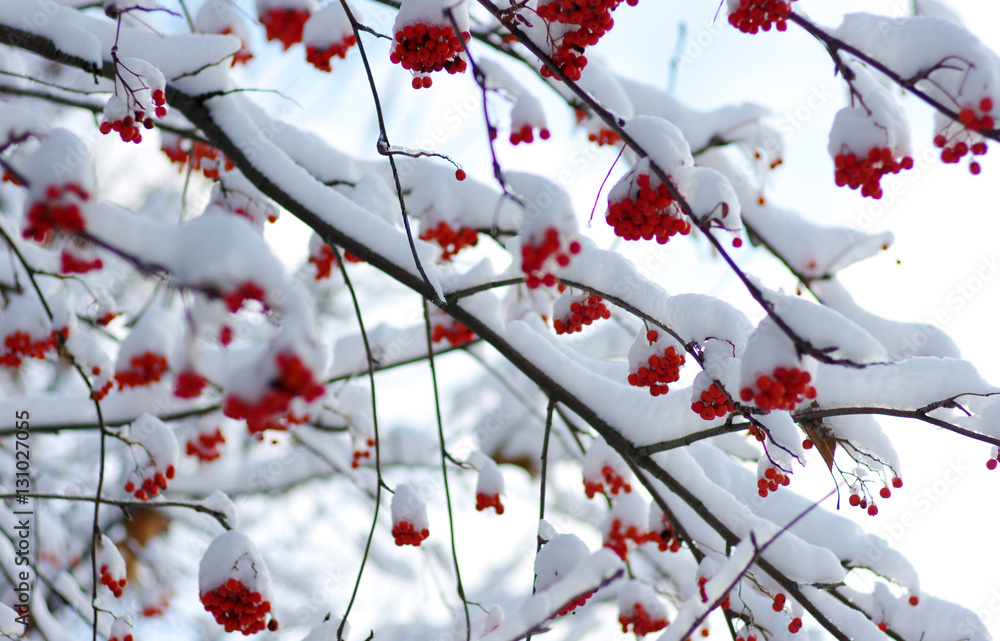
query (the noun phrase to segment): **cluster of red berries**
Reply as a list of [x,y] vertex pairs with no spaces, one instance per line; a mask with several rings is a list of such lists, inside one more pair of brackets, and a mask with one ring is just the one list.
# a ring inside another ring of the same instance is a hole
[[22,357],[44,359],[47,352],[54,349],[68,338],[69,328],[63,328],[59,330],[54,330],[44,339],[33,341],[30,334],[20,331],[16,331],[5,337],[4,342],[5,351],[0,354],[0,365],[15,368],[20,367],[23,361]]
[[197,457],[201,462],[210,462],[221,457],[221,453],[218,449],[219,445],[224,444],[226,441],[220,429],[217,427],[214,433],[200,433],[195,439],[186,441],[186,455]]
[[196,398],[201,395],[207,383],[207,379],[196,371],[192,370],[185,370],[176,376],[174,395],[179,398],[188,399]]
[[661,531],[657,532],[650,532],[646,537],[647,542],[656,542],[659,551],[664,552],[668,551],[675,553],[679,551],[681,546],[681,542],[674,529],[671,523],[663,516],[662,521],[663,526]]
[[441,260],[448,261],[464,248],[478,245],[478,234],[474,228],[464,226],[455,231],[446,221],[440,221],[435,227],[431,227],[422,231],[419,238],[426,241],[436,241],[443,250]]
[[877,507],[874,502],[869,504],[867,498],[852,493],[849,498],[849,505],[866,509],[868,514],[872,516],[877,515],[878,511]]
[[573,610],[584,605],[586,602],[595,592],[591,591],[576,598],[560,608],[557,612],[550,616],[550,620],[560,616],[564,616]]
[[730,24],[745,33],[755,34],[760,30],[769,31],[773,24],[778,31],[785,31],[787,27],[787,20],[791,13],[791,6],[789,0],[741,0],[738,8],[730,13],[728,19]]
[[269,429],[280,430],[287,430],[287,423],[302,423],[307,418],[297,417],[289,411],[289,406],[294,398],[301,397],[307,402],[312,402],[324,393],[323,385],[315,381],[313,374],[302,362],[296,354],[280,353],[275,358],[278,369],[278,376],[269,386],[268,390],[256,404],[249,403],[236,396],[228,396],[224,402],[223,413],[230,418],[246,420],[248,429],[251,434],[259,434]]
[[127,579],[123,576],[118,579],[113,578],[107,564],[100,566],[100,583],[108,587],[115,597],[121,597],[124,588],[127,583]]
[[135,483],[131,480],[127,481],[124,487],[125,491],[133,494],[136,499],[143,501],[147,501],[158,495],[161,489],[163,490],[167,489],[167,481],[174,478],[175,474],[175,469],[173,465],[168,465],[164,473],[156,471],[152,477],[143,478],[142,483],[142,487],[136,488]]
[[439,324],[434,325],[431,338],[433,343],[438,343],[446,339],[452,347],[457,347],[471,342],[476,339],[476,334],[462,324],[456,321],[452,321],[451,323]]
[[277,621],[273,618],[265,624],[265,615],[271,611],[271,604],[258,592],[251,593],[241,582],[234,578],[230,578],[213,591],[199,595],[206,611],[210,612],[219,624],[224,626],[226,632],[241,631],[245,636],[256,633],[266,628],[272,632],[278,629]]
[[257,300],[263,304],[265,297],[265,292],[262,287],[251,281],[246,281],[236,289],[225,295],[223,299],[229,312],[234,313],[238,311],[246,300]]
[[419,547],[423,540],[429,538],[429,531],[426,527],[419,532],[415,531],[413,525],[407,521],[401,521],[393,526],[392,532],[397,546],[410,545]]
[[115,377],[119,390],[131,387],[143,386],[160,381],[163,375],[169,368],[165,357],[150,351],[147,351],[130,359],[130,369],[115,372]]
[[371,453],[370,448],[375,447],[375,442],[374,438],[368,438],[365,442],[366,449],[357,449],[353,450],[351,467],[355,469],[359,468],[362,459],[367,459],[371,457]]
[[103,268],[103,263],[100,258],[96,258],[89,260],[79,257],[69,252],[64,249],[61,253],[60,260],[60,269],[62,274],[85,273]]
[[588,135],[588,140],[595,143],[599,146],[607,146],[614,145],[621,141],[621,137],[614,131],[610,129],[601,127],[597,132],[590,132]]
[[267,41],[279,40],[287,51],[294,44],[302,41],[304,27],[310,16],[310,12],[304,9],[288,8],[272,8],[258,17],[261,23],[265,28]]
[[91,195],[80,186],[74,183],[68,183],[64,185],[51,185],[46,189],[45,200],[34,202],[29,209],[26,220],[27,224],[21,235],[26,239],[32,239],[38,242],[45,242],[50,232],[74,232],[83,230],[85,224],[78,203],[80,201],[88,201]]
[[705,420],[714,420],[734,411],[734,405],[726,396],[720,387],[715,382],[706,390],[701,392],[699,399],[691,405],[692,410],[699,415]]
[[[90,395],[90,399],[98,401],[103,400],[111,390],[113,387],[113,381],[109,378],[103,385],[98,388],[92,388]],[[92,366],[91,372],[93,376],[100,376],[102,371],[100,367],[96,366]]]
[[[123,142],[132,142],[138,144],[143,140],[139,125],[148,130],[153,128],[154,122],[151,116],[146,115],[142,109],[136,109],[132,115],[127,115],[123,118],[113,121],[103,120],[99,128],[102,134],[109,135],[112,131],[118,133]],[[155,107],[155,116],[160,119],[165,118],[167,111],[165,106],[166,100],[165,95],[162,89],[155,89],[152,93],[152,100]]]
[[606,218],[607,222],[613,227],[616,235],[626,240],[655,239],[658,243],[663,244],[676,234],[687,235],[691,230],[691,225],[676,215],[677,206],[667,187],[662,183],[653,188],[649,174],[641,174],[635,180],[635,186],[639,189],[635,198],[627,197],[615,202],[610,202]]
[[483,493],[477,493],[476,498],[476,511],[482,511],[490,507],[495,509],[496,514],[500,515],[504,513],[504,507],[501,502],[499,494],[488,495]]
[[[975,156],[984,155],[987,151],[987,141],[979,140],[969,145],[970,132],[975,133],[992,130],[995,124],[994,118],[987,114],[992,110],[994,105],[992,99],[988,97],[983,97],[978,106],[983,115],[977,118],[974,107],[966,107],[960,110],[958,116],[958,121],[964,128],[957,131],[949,137],[942,132],[935,136],[934,141],[935,146],[941,149],[941,161],[948,164],[957,163],[970,152]],[[974,175],[978,175],[982,169],[978,162],[972,161],[969,166],[970,172]]]
[[[592,498],[598,493],[617,495],[619,492],[630,493],[632,489],[630,484],[609,465],[604,465],[601,471],[603,479],[595,481],[584,478],[585,492],[588,498]],[[605,483],[607,486],[607,491],[605,488]]]
[[633,613],[630,617],[622,614],[618,617],[623,633],[627,633],[629,625],[632,625],[633,631],[637,636],[644,636],[647,634],[658,631],[666,627],[669,622],[665,619],[651,619],[649,615],[642,604],[637,602],[632,606]]
[[641,545],[648,542],[654,542],[660,545],[662,541],[661,534],[654,532],[640,532],[636,526],[632,525],[623,530],[620,519],[614,519],[604,542],[604,547],[608,548],[615,552],[623,561],[627,561],[628,549],[628,541],[631,540],[637,545]]
[[764,473],[764,477],[759,479],[757,483],[759,497],[767,497],[770,492],[776,492],[780,486],[788,486],[790,483],[790,477],[775,467],[771,466],[766,469]]
[[853,153],[841,154],[836,155],[834,159],[835,167],[835,181],[837,186],[848,186],[854,190],[861,188],[862,196],[880,199],[883,193],[880,184],[880,180],[882,176],[890,173],[895,174],[902,170],[907,170],[913,168],[913,160],[909,155],[896,162],[891,149],[873,147],[865,157],[859,158]]
[[959,121],[969,130],[974,132],[987,131],[993,129],[995,123],[993,117],[987,114],[992,111],[994,105],[992,99],[988,97],[984,97],[980,101],[978,106],[983,115],[977,118],[973,107],[966,107],[960,110],[958,116]]
[[543,285],[550,287],[555,285],[557,280],[554,274],[545,271],[545,264],[550,258],[554,258],[557,264],[562,267],[569,265],[571,255],[579,254],[581,247],[578,241],[571,241],[566,250],[562,249],[563,244],[556,229],[551,227],[546,230],[542,242],[535,246],[526,240],[521,249],[522,261],[521,269],[526,275],[526,284],[528,288],[535,289]]
[[[471,35],[468,31],[458,36],[450,25],[428,25],[423,22],[405,26],[394,34],[396,43],[390,55],[390,59],[393,64],[399,64],[405,69],[421,74],[444,70],[451,74],[464,72],[468,65],[461,55],[465,42],[470,41]],[[416,88],[426,88],[432,86],[431,78],[418,76],[413,79],[412,86]]]
[[801,618],[795,616],[790,622],[788,626],[789,632],[794,634],[801,630],[803,624]]
[[[877,515],[878,510],[873,500],[870,504],[865,496],[863,497],[856,493],[852,493],[849,498],[848,503],[854,507],[859,507],[866,510],[869,515],[873,516]],[[891,491],[888,486],[883,486],[880,490],[879,494],[881,498],[886,499],[891,498]],[[891,481],[892,486],[897,489],[902,487],[903,483],[901,477],[893,477]]]
[[[679,369],[685,362],[685,355],[677,353],[673,346],[667,346],[661,355],[653,354],[648,357],[646,366],[641,366],[634,372],[628,374],[628,383],[633,386],[640,387],[649,387],[650,395],[655,396],[666,394],[669,390],[668,384],[675,382],[679,379]],[[647,333],[647,339],[652,344],[658,339],[658,332],[650,329]]]
[[330,277],[332,273],[332,269],[336,264],[336,258],[333,250],[329,245],[324,243],[319,249],[319,255],[310,255],[308,261],[316,266],[315,280],[322,280]]
[[811,377],[809,373],[793,367],[789,368],[778,367],[774,371],[772,376],[760,375],[755,382],[757,389],[756,393],[749,385],[741,390],[741,399],[745,402],[754,401],[761,410],[794,410],[803,399],[812,399],[816,398],[817,393],[815,388],[809,384]]
[[[583,69],[587,63],[586,58],[577,53],[594,44],[615,25],[610,13],[620,5],[621,0],[550,0],[539,5],[537,9],[538,15],[549,23],[560,23],[577,27],[560,38],[553,58],[565,75],[572,80],[578,80]],[[551,72],[544,66],[542,72],[543,76],[551,77]],[[639,0],[627,0],[628,6],[636,6]]]
[[353,34],[349,34],[339,43],[335,43],[324,49],[319,49],[314,46],[307,46],[306,51],[306,58],[308,62],[321,71],[332,72],[330,61],[335,55],[341,59],[345,59],[349,49],[356,44],[357,40]]
[[[513,130],[510,135],[509,139],[511,144],[516,146],[521,143],[532,143],[534,140],[533,127],[529,124],[525,124],[518,130]],[[548,129],[543,127],[539,131],[539,138],[547,141],[550,137],[550,133]]]
[[591,325],[596,320],[610,318],[611,312],[603,302],[601,296],[591,295],[582,300],[571,302],[569,309],[570,314],[565,318],[553,320],[553,327],[557,335],[570,334],[582,331],[582,327]]

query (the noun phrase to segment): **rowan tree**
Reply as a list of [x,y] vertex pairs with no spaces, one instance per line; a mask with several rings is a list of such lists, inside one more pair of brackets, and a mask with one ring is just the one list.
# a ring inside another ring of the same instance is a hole
[[[327,640],[360,639],[598,638],[616,633],[761,641],[811,634],[843,640],[984,641],[991,637],[973,610],[922,584],[912,562],[851,515],[877,522],[880,508],[908,491],[901,458],[879,420],[895,416],[918,430],[950,431],[994,470],[998,461],[997,393],[938,326],[879,317],[856,303],[840,274],[890,249],[891,232],[827,225],[784,206],[771,181],[784,169],[785,135],[768,106],[749,102],[700,111],[671,89],[637,81],[598,45],[638,0],[102,0],[0,0],[0,227],[5,257],[0,263],[0,448],[1,452],[0,633],[11,640],[221,638],[226,632]],[[980,159],[1000,134],[1000,59],[935,0],[915,1],[904,16],[851,13],[828,25],[807,16],[808,0],[725,0],[714,25],[744,43],[808,33],[844,92],[816,167],[829,167],[826,189],[874,202],[926,160],[984,172]],[[350,116],[314,129],[268,81],[273,64],[338,92]],[[655,270],[686,250],[698,263],[679,267],[685,293],[668,295]],[[465,96],[444,111],[446,129],[422,127],[419,104],[449,93]],[[731,294],[717,296],[694,273],[703,267],[725,275]],[[569,165],[519,162],[536,154],[575,150]],[[371,135],[364,150],[337,147],[337,133]],[[603,185],[574,180],[596,167],[608,175]],[[440,141],[457,135],[476,139],[445,153]],[[912,122],[914,109],[933,118],[924,128]],[[809,469],[825,484],[797,482]]]

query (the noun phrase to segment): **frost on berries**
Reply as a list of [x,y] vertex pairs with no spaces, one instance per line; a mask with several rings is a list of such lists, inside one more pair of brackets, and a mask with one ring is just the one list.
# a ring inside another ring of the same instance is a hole
[[631,580],[621,587],[618,596],[619,620],[623,633],[629,633],[629,625],[638,637],[664,629],[669,623],[665,605],[655,592],[652,587],[639,581]]
[[572,256],[581,253],[582,247],[577,238],[577,224],[572,204],[568,194],[561,186],[543,177],[517,172],[509,172],[504,175],[508,185],[519,197],[523,215],[518,231],[520,254],[520,268],[525,276],[525,283],[531,290],[541,286],[554,287],[558,281],[555,271],[570,264]]
[[[332,68],[330,62],[332,58],[345,59],[350,48],[357,43],[350,20],[340,1],[327,4],[310,17],[303,30],[302,40],[306,48],[306,60],[320,71],[331,72]],[[351,8],[355,18],[360,23],[363,19],[357,9]]]
[[760,30],[769,31],[773,25],[778,31],[785,31],[787,27],[787,20],[791,13],[791,0],[728,0],[729,15],[728,20],[730,24],[745,33],[756,34]]
[[883,87],[861,65],[851,65],[853,94],[852,99],[857,103],[838,112],[831,127],[828,149],[834,161],[836,185],[860,189],[863,196],[879,199],[883,195],[880,181],[883,176],[912,168],[909,125],[904,111],[889,92]]
[[[541,0],[537,8],[537,15],[547,22],[548,39],[552,47],[551,55],[558,68],[571,80],[579,80],[582,72],[587,64],[587,59],[583,54],[588,46],[595,45],[612,27],[614,23],[611,13],[621,4],[621,0]],[[546,67],[541,68],[542,77],[554,77],[551,71]],[[628,5],[635,6],[639,0],[626,0]]]
[[[232,390],[228,391],[223,407],[224,415],[234,419],[245,419],[250,434],[259,434],[269,429],[285,431],[290,423],[303,423],[306,417],[294,415],[292,403],[298,398],[307,403],[312,403],[324,394],[324,386],[316,380],[315,372],[310,369],[309,363],[296,353],[280,351],[269,361],[265,356],[263,372],[268,381],[263,390],[259,384],[251,385],[259,390],[256,399]],[[262,371],[246,373],[259,376]]]
[[[590,550],[580,538],[573,534],[555,534],[544,544],[535,557],[534,569],[536,590],[540,592],[550,588],[590,556]],[[594,592],[590,592],[579,596],[576,600],[564,605],[552,618],[565,615],[584,604]]]
[[194,27],[196,32],[201,33],[228,35],[232,35],[239,39],[241,48],[234,53],[231,66],[235,67],[238,64],[246,64],[254,57],[249,48],[250,37],[245,20],[240,12],[232,5],[226,2],[206,2],[194,19]]
[[657,178],[646,173],[637,174],[633,169],[621,179],[609,193],[609,202],[606,220],[612,227],[616,235],[626,240],[655,240],[660,244],[665,244],[675,234],[686,235],[691,232],[691,225],[684,219],[679,206],[670,194],[668,188]]
[[157,307],[151,307],[139,318],[128,337],[122,342],[119,351],[114,374],[119,389],[148,386],[161,380],[168,370],[169,362],[173,357],[174,341],[177,331],[172,317],[165,311]]
[[254,634],[266,628],[276,629],[276,621],[272,616],[270,622],[265,621],[272,608],[271,602],[273,598],[270,573],[256,545],[243,533],[233,530],[220,535],[211,542],[202,559],[199,568],[199,595],[204,607],[227,632],[239,631],[246,635]]
[[[403,0],[393,26],[394,42],[390,57],[391,62],[399,65],[415,74],[411,84],[415,89],[431,87],[432,82],[429,73],[445,70],[450,74],[463,73],[467,67],[463,44],[470,40],[468,8],[466,2],[453,3],[446,0]],[[444,11],[450,8],[459,28],[458,33]]]
[[594,295],[565,293],[553,303],[553,328],[557,334],[570,334],[582,331],[583,327],[591,325],[595,320],[611,318],[611,314],[601,297]]
[[95,190],[96,182],[92,163],[88,161],[80,162],[77,155],[80,148],[85,148],[85,144],[73,134],[63,129],[55,129],[45,139],[40,146],[17,167],[19,173],[30,181],[26,203],[26,214],[21,232],[23,237],[41,243],[47,243],[56,236],[85,231],[86,221],[86,208]]
[[628,383],[633,386],[649,388],[649,393],[653,396],[665,395],[669,390],[669,384],[677,381],[680,377],[679,371],[686,359],[682,346],[672,337],[664,331],[650,330],[638,334],[629,351],[629,366]]
[[111,626],[109,634],[108,641],[133,641],[131,621],[128,614],[124,614],[114,620]]
[[481,452],[473,452],[468,459],[469,463],[479,471],[476,489],[476,511],[482,511],[493,506],[497,515],[504,514],[504,507],[499,497],[504,491],[504,479],[499,467],[495,461]]
[[407,484],[401,484],[396,488],[391,501],[392,533],[397,546],[409,545],[418,546],[429,536],[429,524],[425,502],[413,487]]
[[102,535],[98,561],[100,576],[100,583],[105,586],[117,597],[121,597],[124,588],[127,583],[126,575],[127,569],[125,561],[117,547],[106,535]]
[[525,92],[520,94],[516,99],[515,103],[511,110],[511,131],[509,139],[512,145],[525,144],[533,142],[535,138],[534,132],[537,128],[539,138],[543,140],[549,139],[550,133],[546,125],[545,117],[541,102],[533,95]]
[[129,445],[129,453],[126,457],[126,473],[125,491],[134,495],[137,499],[146,501],[158,495],[160,491],[167,489],[167,481],[174,478],[179,455],[179,447],[173,431],[160,419],[146,412],[130,425],[126,441]]
[[258,19],[265,28],[267,41],[280,40],[285,50],[289,49],[292,45],[302,41],[304,28],[311,15],[319,9],[319,2],[315,0],[257,0],[256,4]]
[[147,61],[135,58],[120,58],[116,66],[115,91],[106,103],[100,128],[102,134],[117,133],[123,142],[139,143],[143,139],[140,128],[152,129],[154,125],[153,116],[161,120],[167,115],[166,100],[166,84],[162,73],[154,66]]
[[654,542],[659,545],[661,541],[660,533],[647,530],[649,509],[646,501],[636,494],[626,494],[615,500],[603,526],[604,546],[615,552],[624,561],[628,560],[629,540],[636,546],[649,542]]
[[610,496],[631,492],[632,488],[631,484],[632,476],[625,462],[619,454],[602,440],[595,440],[588,449],[584,459],[582,467],[585,492],[588,498],[592,498],[598,493],[603,493]]
[[56,349],[61,342],[66,340],[69,334],[69,328],[54,329],[39,299],[32,292],[21,296],[11,296],[10,301],[0,317],[0,366],[11,368],[19,368],[25,358],[45,359],[48,353]]

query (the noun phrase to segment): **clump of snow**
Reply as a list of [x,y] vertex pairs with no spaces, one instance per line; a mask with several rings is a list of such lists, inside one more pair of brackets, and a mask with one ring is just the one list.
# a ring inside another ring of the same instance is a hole
[[391,515],[394,526],[404,522],[410,523],[414,531],[419,532],[429,528],[429,523],[426,504],[424,500],[416,490],[410,484],[400,484],[396,488],[391,501]]

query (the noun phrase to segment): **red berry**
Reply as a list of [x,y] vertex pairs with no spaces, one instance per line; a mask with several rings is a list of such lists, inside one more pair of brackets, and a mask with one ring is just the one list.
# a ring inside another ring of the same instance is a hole
[[893,477],[891,483],[893,487],[897,489],[902,487],[903,486],[903,482],[901,478],[897,476]]
[[458,181],[464,181],[467,177],[467,176],[466,172],[462,169],[457,169],[455,173],[455,176]]

